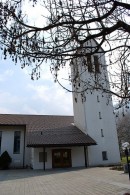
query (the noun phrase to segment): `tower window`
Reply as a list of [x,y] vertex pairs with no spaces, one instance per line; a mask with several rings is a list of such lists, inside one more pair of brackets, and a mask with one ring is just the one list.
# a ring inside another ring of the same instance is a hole
[[20,142],[21,132],[19,131],[15,131],[14,134],[14,147],[13,152],[17,154],[21,153],[20,152]]
[[88,72],[92,72],[93,70],[91,58],[91,55],[87,55],[87,60]]
[[101,112],[99,112],[99,119],[102,119],[101,114]]
[[101,137],[104,137],[103,129],[101,129]]
[[97,98],[97,102],[100,102],[99,97],[98,95]]
[[102,154],[102,159],[104,160],[108,160],[107,153],[107,151],[103,151]]
[[94,60],[95,72],[97,73],[101,72],[100,71],[99,59],[97,58],[100,58],[96,55],[94,55]]

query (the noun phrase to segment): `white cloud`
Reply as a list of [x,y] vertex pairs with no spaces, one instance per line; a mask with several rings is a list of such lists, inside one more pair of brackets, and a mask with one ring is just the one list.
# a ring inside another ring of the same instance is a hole
[[[10,113],[18,114],[22,113],[23,114],[41,114],[56,115],[54,114],[61,115],[73,115],[72,102],[72,94],[67,92],[63,89],[56,83],[54,83],[53,78],[53,77],[50,72],[48,64],[43,64],[42,68],[41,69],[41,78],[37,81],[32,81],[30,77],[30,73],[31,67],[23,69],[22,71],[18,64],[18,66],[13,65],[12,62],[8,61],[1,61],[0,72],[0,84],[1,82],[0,89],[0,113],[5,113],[12,114]],[[61,79],[67,74],[67,70],[62,70],[60,75]],[[63,79],[64,84],[66,83],[65,79],[64,81]]]
[[44,113],[39,113],[39,111],[33,108],[32,107],[32,106],[25,104],[22,108],[22,113],[31,114],[36,114],[34,115],[42,114]]
[[0,114],[11,114],[12,112],[13,111],[8,108],[2,107],[0,105]]
[[[58,84],[54,84],[53,77],[50,72],[50,68],[49,63],[43,64],[41,68],[41,78],[37,81],[32,82],[30,75],[32,67],[26,68],[21,71],[20,62],[16,67],[10,59],[6,60],[6,61],[1,59],[0,74],[0,80],[1,84],[0,91],[0,113],[7,113],[40,114],[50,114],[55,115],[53,114],[64,115],[72,115],[72,94],[67,92],[61,88]],[[32,24],[36,23],[35,24],[43,27],[45,23],[42,21],[41,23],[41,18],[43,19],[43,14],[47,17],[47,11],[43,10],[44,8],[40,5],[34,8],[28,4],[26,4],[24,9],[28,10],[30,20],[28,21]],[[64,80],[64,76],[68,74],[68,69],[62,69],[60,72],[60,80],[63,82],[61,83],[66,85],[66,81]]]
[[30,2],[32,3],[28,2],[25,2],[27,3],[23,5],[22,9],[24,14],[26,14],[28,18],[28,22],[30,25],[34,25],[35,23],[35,25],[40,27],[44,27],[46,23],[46,18],[48,14],[47,8],[46,10],[45,7],[40,4],[39,3],[34,6],[31,5],[34,3]]
[[53,86],[48,87],[50,86],[38,85],[33,85],[29,84],[27,88],[34,92],[32,98],[33,101],[37,102],[41,102],[42,108],[43,106],[44,114],[48,114],[69,115],[73,115],[72,108],[72,94],[70,93],[68,93],[60,87],[59,88],[58,84],[53,84]]
[[[15,86],[16,90],[16,93],[12,93],[12,91],[8,92],[3,90],[0,90],[0,113],[5,113],[12,114],[10,113],[18,114],[22,113],[23,114],[37,114],[58,115],[73,115],[72,108],[72,94],[68,93],[56,84],[52,82],[49,86],[47,82],[46,85],[39,84],[36,82],[30,82],[23,88],[22,86],[19,88]],[[20,89],[20,94],[19,92]]]
[[[49,64],[46,64],[46,67],[43,63],[43,65],[41,65],[40,71],[40,75],[41,75],[39,80],[42,81],[40,80],[47,81],[53,81],[53,77],[51,73],[49,68]],[[31,76],[32,68],[31,67],[27,67],[22,70],[26,76],[27,75],[31,80]]]
[[2,91],[0,91],[0,113],[9,113],[7,114],[12,113],[20,113],[21,109],[20,108],[24,103],[25,102],[25,98],[20,99],[20,97],[16,95],[14,95],[8,92]]
[[7,70],[0,74],[0,82],[2,82],[6,81],[9,77],[13,76],[14,72],[13,70],[7,69]]

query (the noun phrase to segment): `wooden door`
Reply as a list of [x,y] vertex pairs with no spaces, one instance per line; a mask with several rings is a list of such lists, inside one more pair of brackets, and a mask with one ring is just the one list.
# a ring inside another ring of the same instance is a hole
[[54,149],[52,152],[52,167],[55,168],[60,168],[71,167],[71,150],[69,149]]

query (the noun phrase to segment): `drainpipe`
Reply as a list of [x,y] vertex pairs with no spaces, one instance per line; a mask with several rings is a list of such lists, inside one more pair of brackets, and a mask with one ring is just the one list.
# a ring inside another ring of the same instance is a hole
[[23,169],[25,166],[25,137],[26,127],[24,127],[24,132],[23,130],[24,135],[24,139],[23,148]]
[[[86,149],[86,146],[84,146],[84,153],[86,160],[85,164],[86,162],[85,167],[87,167],[89,166],[89,160],[88,147]],[[84,110],[85,121],[85,125],[86,129],[84,130],[86,130],[86,134],[88,134],[87,122],[86,117],[86,115],[85,102],[83,106]]]
[[84,152],[85,162],[85,166],[87,169],[87,164],[86,151],[86,146],[84,146]]
[[86,116],[85,103],[83,101],[84,106],[83,104],[84,110],[85,122],[85,127],[86,133],[88,133],[87,130],[87,125]]
[[45,172],[45,145],[43,148],[43,169]]

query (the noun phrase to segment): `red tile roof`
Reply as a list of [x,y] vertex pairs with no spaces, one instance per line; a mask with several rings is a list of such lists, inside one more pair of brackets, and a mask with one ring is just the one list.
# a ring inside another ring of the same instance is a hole
[[27,141],[27,146],[32,147],[49,146],[79,145],[94,145],[97,143],[88,135],[87,135],[75,126],[73,124],[74,120],[74,116],[66,116],[46,115],[26,115],[6,114],[0,114],[0,125],[25,125],[26,127]]

